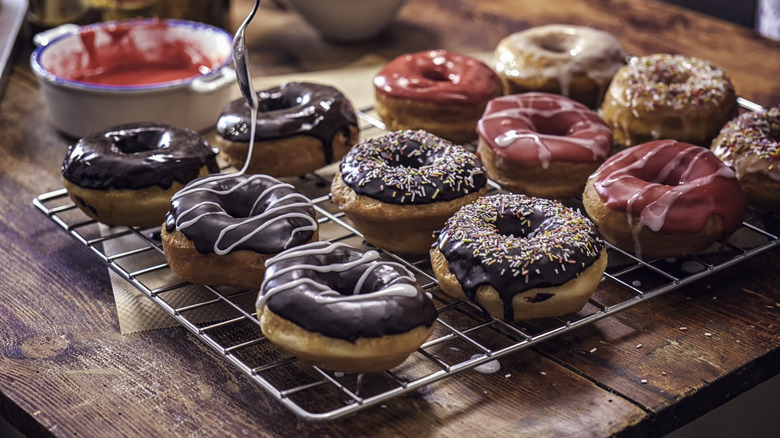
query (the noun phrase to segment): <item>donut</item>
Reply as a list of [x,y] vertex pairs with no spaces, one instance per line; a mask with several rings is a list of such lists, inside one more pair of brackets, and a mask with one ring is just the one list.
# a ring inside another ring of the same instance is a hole
[[359,142],[343,159],[331,185],[331,199],[370,244],[394,252],[409,254],[427,254],[434,240],[433,232],[441,228],[449,217],[463,205],[476,199],[487,192],[487,177],[482,164],[474,152],[421,130],[401,130]]
[[588,178],[611,153],[613,148],[613,140],[611,130],[597,114],[582,104],[566,97],[547,93],[530,92],[495,98],[489,102],[477,128],[479,139],[477,153],[485,166],[488,177],[507,190],[531,196],[558,199],[576,197],[581,195]]
[[618,40],[610,33],[588,27],[556,24],[551,24],[532,28],[509,35],[500,41],[494,51],[493,66],[502,81],[505,94],[515,94],[533,91],[564,95],[585,105],[590,108],[597,108],[600,104],[610,80],[618,69],[625,64],[626,55]]
[[258,289],[262,283],[267,259],[280,252],[318,239],[318,224],[311,201],[292,186],[265,175],[249,175],[239,173],[211,175],[192,181],[173,196],[161,233],[164,254],[172,271],[184,280],[197,284],[222,285],[245,289]]
[[707,147],[718,134],[722,126],[736,115],[738,110],[737,99],[731,80],[723,70],[707,61],[680,55],[654,54],[646,57],[634,58],[616,73],[599,110],[602,117],[613,130],[615,141],[621,145],[627,147],[655,140],[670,139]]
[[487,65],[478,59],[444,50],[429,50],[399,56],[387,63],[373,79],[377,112],[389,131],[411,129],[422,129],[457,144],[462,144],[476,140],[476,123],[489,100],[502,94],[502,86],[496,73]]
[[746,112],[726,124],[711,146],[712,152],[734,171],[744,191],[749,205],[760,210],[780,213],[780,107],[773,107],[761,112]]
[[[359,135],[356,114],[351,102],[337,89],[328,85],[300,82],[288,82],[276,87],[257,92],[259,104],[255,126],[254,143],[251,157],[245,172],[281,177],[301,176],[337,161],[357,142]],[[252,122],[251,111],[246,99],[240,98],[228,103],[222,110],[216,126],[216,143],[224,154],[227,162],[238,169],[243,169],[248,156]]]
[[518,194],[505,193],[481,197],[476,201],[463,207],[447,221],[430,253],[433,270],[441,288],[446,294],[475,303],[491,316],[510,322],[563,315],[580,311],[590,298],[601,280],[607,264],[606,247],[595,226],[587,217],[557,201]]
[[671,140],[660,140],[639,145],[620,151],[605,161],[589,179],[583,194],[584,207],[590,217],[597,225],[606,239],[617,247],[642,257],[673,257],[695,254],[707,248],[720,239],[724,241],[741,226],[746,212],[745,196],[733,171],[724,164],[707,148]]
[[91,218],[108,225],[145,227],[160,226],[169,207],[171,196],[193,179],[220,171],[216,158],[217,154],[204,138],[193,130],[155,123],[134,123],[111,127],[105,131],[93,133],[80,139],[69,147],[62,166],[62,182],[69,196],[78,208]]
[[376,251],[362,251],[344,244],[323,241],[300,246],[283,252],[268,260],[266,276],[259,293],[256,306],[262,332],[269,340],[303,361],[327,370],[350,373],[372,373],[384,371],[400,364],[432,334],[438,313],[433,303],[417,284],[412,274],[400,264],[382,260]]

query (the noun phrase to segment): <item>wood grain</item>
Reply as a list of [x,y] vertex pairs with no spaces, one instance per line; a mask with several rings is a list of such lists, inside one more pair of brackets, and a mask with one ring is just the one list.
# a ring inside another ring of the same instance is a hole
[[[500,359],[501,371],[491,374],[468,371],[350,417],[327,423],[304,423],[180,327],[121,336],[106,268],[88,251],[44,218],[30,203],[34,196],[59,188],[59,168],[70,140],[55,133],[28,61],[31,47],[22,46],[0,108],[0,230],[4,239],[0,272],[0,413],[29,436],[469,436],[660,436],[775,375],[780,367],[780,285],[777,278],[778,250],[528,350]],[[440,47],[465,52],[489,52],[502,37],[530,26],[556,22],[589,25],[613,32],[631,53],[676,52],[710,59],[730,73],[740,95],[765,105],[779,105],[780,43],[758,37],[753,31],[654,1],[624,0],[563,1],[519,0],[409,0],[390,29],[369,44],[337,45],[323,41],[296,15],[266,3],[257,26],[249,27],[250,57],[255,75],[327,70],[382,62],[402,53]],[[247,0],[233,2],[232,21],[237,26],[248,9]]]

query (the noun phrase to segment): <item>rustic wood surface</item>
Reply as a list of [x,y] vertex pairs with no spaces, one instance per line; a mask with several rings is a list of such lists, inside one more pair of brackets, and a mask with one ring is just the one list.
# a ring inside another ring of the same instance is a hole
[[[107,271],[91,253],[43,217],[30,203],[34,196],[60,188],[58,172],[68,141],[53,130],[37,83],[29,68],[29,45],[24,37],[0,109],[0,223],[4,245],[0,267],[0,414],[28,436],[578,436],[661,436],[775,375],[780,366],[780,289],[777,276],[780,252],[776,250],[686,287],[502,360],[502,371],[493,375],[468,371],[354,416],[327,423],[302,422],[180,327],[121,336]],[[535,25],[558,22],[588,25],[613,32],[631,53],[675,52],[711,59],[731,75],[740,96],[767,105],[780,105],[780,43],[761,38],[753,31],[654,1],[626,0],[427,0],[409,0],[390,29],[372,42],[337,46],[323,41],[296,15],[269,3],[249,33],[253,73],[262,75],[321,70],[381,62],[401,53],[438,47],[466,52],[491,50],[504,35]],[[249,9],[248,1],[233,1],[232,21],[236,27]]]

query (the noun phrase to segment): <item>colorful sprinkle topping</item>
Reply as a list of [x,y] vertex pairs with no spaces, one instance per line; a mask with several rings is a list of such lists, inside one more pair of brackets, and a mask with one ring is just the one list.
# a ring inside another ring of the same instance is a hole
[[340,168],[344,182],[358,193],[385,202],[395,204],[427,204],[440,201],[448,201],[480,190],[488,182],[483,165],[474,152],[422,130],[405,130],[392,132],[377,138],[362,141],[352,148],[342,161]]
[[483,285],[490,285],[497,290],[505,305],[505,313],[512,308],[511,301],[514,296],[529,289],[561,285],[578,276],[580,272],[599,258],[604,243],[593,223],[581,213],[556,201],[515,194],[499,194],[480,198],[475,202],[462,207],[446,224],[438,237],[438,247],[448,261],[450,269],[463,286],[464,291],[470,298],[475,299],[477,289]]
[[681,109],[692,106],[701,106],[714,100],[718,101],[723,96],[733,92],[733,85],[724,71],[707,61],[679,55],[656,54],[635,59],[617,73],[615,80],[624,85],[627,104],[631,107],[639,107],[639,102],[648,107],[669,107],[675,109]]
[[780,107],[773,107],[763,112],[746,112],[726,124],[721,131],[717,144],[718,151],[715,152],[727,165],[739,155],[754,155],[761,159],[777,163],[780,162]]

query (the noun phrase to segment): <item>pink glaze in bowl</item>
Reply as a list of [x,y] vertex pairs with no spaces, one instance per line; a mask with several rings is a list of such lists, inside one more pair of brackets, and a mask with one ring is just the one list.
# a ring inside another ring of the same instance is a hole
[[56,128],[65,134],[78,138],[118,124],[136,122],[159,122],[203,132],[215,125],[222,107],[231,99],[236,82],[234,70],[230,67],[232,35],[221,29],[201,23],[179,20],[140,19],[136,20],[99,23],[65,30],[65,34],[44,42],[31,55],[31,66],[42,86],[42,91]]

